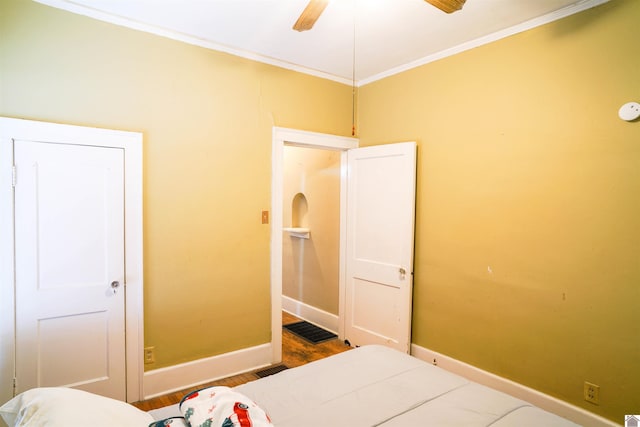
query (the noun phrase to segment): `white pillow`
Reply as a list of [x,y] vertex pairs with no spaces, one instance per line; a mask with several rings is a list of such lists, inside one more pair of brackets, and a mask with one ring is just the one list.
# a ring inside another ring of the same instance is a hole
[[9,426],[22,427],[34,427],[38,426],[57,427],[85,427],[89,426],[96,427],[136,427],[147,426],[154,421],[151,415],[127,403],[75,389],[51,387],[53,388],[35,388],[22,393],[12,399],[0,407],[0,414]]

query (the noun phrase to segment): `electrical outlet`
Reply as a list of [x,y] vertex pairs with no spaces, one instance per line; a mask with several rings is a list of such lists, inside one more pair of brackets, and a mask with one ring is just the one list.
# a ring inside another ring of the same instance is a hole
[[265,210],[264,209],[261,213],[261,220],[262,224],[269,224],[269,211]]
[[155,347],[145,347],[144,350],[144,363],[146,364],[150,364],[155,362]]
[[598,405],[599,403],[599,386],[585,381],[584,384],[584,399],[588,402]]

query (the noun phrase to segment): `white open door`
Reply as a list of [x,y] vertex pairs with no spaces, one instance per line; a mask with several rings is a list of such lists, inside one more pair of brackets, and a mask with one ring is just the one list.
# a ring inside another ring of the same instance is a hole
[[416,164],[416,142],[407,142],[354,149],[348,151],[348,177],[345,312],[345,339],[352,345],[383,344],[408,353],[410,349],[413,270]]

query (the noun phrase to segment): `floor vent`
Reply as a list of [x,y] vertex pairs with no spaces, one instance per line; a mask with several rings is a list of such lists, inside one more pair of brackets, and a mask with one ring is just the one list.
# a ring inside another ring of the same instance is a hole
[[261,378],[276,374],[284,370],[288,369],[288,367],[282,364],[281,364],[256,372],[255,371],[255,375]]
[[283,326],[284,328],[306,340],[314,344],[316,344],[336,338],[337,338],[337,335],[305,321],[284,325]]

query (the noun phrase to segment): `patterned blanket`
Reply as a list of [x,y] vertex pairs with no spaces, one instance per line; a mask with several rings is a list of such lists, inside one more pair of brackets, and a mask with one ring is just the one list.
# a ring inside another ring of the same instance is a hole
[[182,417],[173,417],[154,422],[148,427],[274,427],[268,416],[255,402],[242,394],[232,390],[228,387],[217,386],[206,388],[192,392],[183,397],[179,406]]

